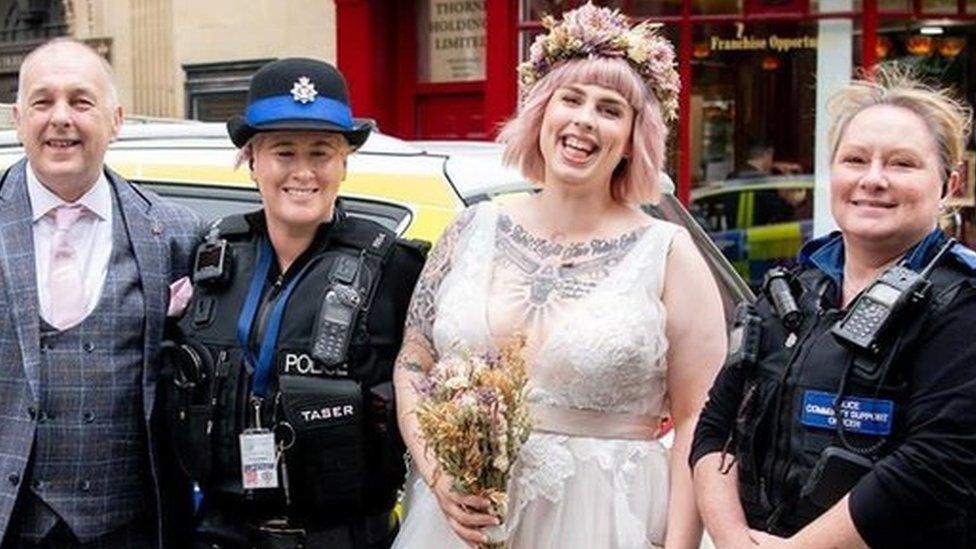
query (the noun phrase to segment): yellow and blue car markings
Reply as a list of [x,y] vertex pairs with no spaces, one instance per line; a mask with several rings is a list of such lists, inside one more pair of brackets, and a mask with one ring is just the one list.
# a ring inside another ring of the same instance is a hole
[[756,208],[756,192],[764,190],[812,188],[812,184],[801,180],[780,182],[731,183],[715,189],[703,189],[693,198],[698,200],[734,192],[739,195],[736,211],[732,213],[735,229],[708,232],[714,242],[742,277],[754,288],[760,285],[765,274],[771,267],[792,265],[802,245],[812,237],[812,219],[758,225],[754,225]]

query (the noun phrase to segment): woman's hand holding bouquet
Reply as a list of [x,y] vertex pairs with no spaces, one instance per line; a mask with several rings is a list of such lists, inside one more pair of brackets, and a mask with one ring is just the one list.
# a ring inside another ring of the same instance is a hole
[[[510,471],[531,428],[526,398],[527,376],[524,357],[525,339],[519,336],[499,352],[481,356],[462,352],[438,361],[416,388],[421,399],[415,411],[427,451],[435,458],[438,467],[430,485],[453,530],[470,543],[482,539],[478,527],[499,525],[507,513],[507,485]],[[503,546],[504,526],[485,530],[494,546]]]

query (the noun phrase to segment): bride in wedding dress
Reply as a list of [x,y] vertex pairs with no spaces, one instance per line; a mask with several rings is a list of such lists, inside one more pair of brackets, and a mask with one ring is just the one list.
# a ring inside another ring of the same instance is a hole
[[[413,296],[395,376],[400,424],[413,460],[405,500],[406,516],[394,548],[471,548],[487,541],[482,527],[498,524],[481,497],[454,493],[451,480],[425,450],[413,411],[417,401],[414,385],[435,361],[459,352],[483,352],[500,346],[517,333],[526,335],[530,381],[528,398],[535,427],[515,466],[509,486],[510,509],[503,521],[511,548],[697,548],[701,534],[687,461],[693,429],[707,392],[725,354],[725,329],[719,294],[706,265],[683,228],[645,215],[637,205],[660,197],[658,175],[664,163],[667,122],[676,115],[678,86],[671,45],[648,26],[631,27],[621,14],[589,4],[566,14],[560,23],[550,20],[519,80],[528,90],[521,111],[502,131],[506,160],[539,185],[539,192],[502,205],[485,202],[460,214],[432,252]],[[675,442],[670,452],[657,441],[665,417],[674,422]]]

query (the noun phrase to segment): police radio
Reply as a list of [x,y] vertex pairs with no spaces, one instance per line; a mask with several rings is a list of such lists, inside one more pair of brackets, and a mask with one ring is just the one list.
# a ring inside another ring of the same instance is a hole
[[951,237],[920,274],[901,264],[888,268],[864,290],[851,306],[846,316],[833,326],[831,331],[839,340],[859,350],[876,355],[880,350],[879,341],[901,317],[901,313],[915,306],[927,297],[931,284],[927,279],[934,267],[945,253],[957,242]]
[[355,285],[361,265],[361,261],[345,256],[336,262],[336,267],[331,277],[333,282],[327,292],[316,321],[314,338],[312,344],[311,355],[329,367],[334,367],[345,361],[346,354],[362,301],[361,296]]

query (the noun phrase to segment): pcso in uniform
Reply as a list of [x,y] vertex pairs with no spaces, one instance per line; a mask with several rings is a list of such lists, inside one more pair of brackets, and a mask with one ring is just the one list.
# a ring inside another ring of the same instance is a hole
[[366,141],[371,124],[351,118],[344,79],[332,65],[309,59],[293,58],[271,62],[253,75],[246,114],[228,122],[229,133],[261,194],[264,210],[219,220],[197,252],[193,272],[195,292],[166,355],[171,390],[167,396],[173,433],[183,467],[204,492],[194,539],[204,547],[300,547],[367,548],[388,546],[397,525],[391,512],[404,477],[403,447],[395,420],[391,376],[410,295],[423,263],[423,254],[379,224],[347,215],[337,197],[349,154]]
[[756,306],[740,309],[730,342],[730,357],[713,388],[697,429],[692,455],[697,496],[706,525],[718,547],[975,547],[976,539],[976,345],[971,322],[976,318],[976,254],[945,236],[936,226],[942,199],[960,185],[960,167],[972,111],[941,93],[924,87],[906,75],[881,71],[875,82],[855,81],[838,92],[830,101],[831,209],[841,231],[811,242],[800,253],[800,266],[793,272],[771,271]]

